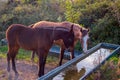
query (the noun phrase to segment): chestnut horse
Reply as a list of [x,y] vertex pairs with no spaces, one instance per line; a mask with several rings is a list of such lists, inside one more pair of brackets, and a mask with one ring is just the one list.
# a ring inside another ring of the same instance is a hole
[[[82,46],[84,54],[87,50],[87,47],[88,43],[87,45],[89,37],[88,32],[89,34],[89,29],[84,28],[82,27],[78,24],[73,23],[65,21],[63,22],[53,22],[45,21],[41,21],[39,22],[38,22],[29,26],[30,27],[38,27],[49,26],[47,27],[53,26],[57,27],[62,26],[69,29],[70,30],[71,25],[75,26],[73,27],[74,37],[75,35],[74,41],[74,45],[69,47],[69,49],[71,53],[70,58],[73,59],[74,57],[74,47],[79,40]],[[64,52],[66,48],[62,40],[60,39],[55,41],[54,40],[54,44],[59,45],[61,47],[60,54],[59,63],[59,67],[62,63],[62,61],[64,54]],[[34,60],[34,55],[35,53],[34,50],[31,57],[32,61]]]
[[[74,40],[73,25],[71,25],[71,30],[69,30],[66,28],[61,26],[57,27],[48,27],[44,26],[40,28],[36,27],[37,28],[32,28],[19,24],[14,24],[10,26],[9,27],[6,32],[6,38],[8,41],[8,48],[7,59],[8,65],[7,70],[10,74],[10,60],[12,60],[12,69],[14,70],[15,74],[15,78],[19,77],[18,76],[18,73],[16,69],[15,60],[15,58],[18,52],[19,48],[23,48],[23,49],[35,51],[38,56],[39,60],[39,70],[38,75],[39,77],[43,75],[44,75],[44,69],[47,55],[54,41],[55,40],[62,39],[64,43],[66,48],[70,47],[68,46],[73,46],[74,44]],[[9,77],[10,79],[10,76]]]

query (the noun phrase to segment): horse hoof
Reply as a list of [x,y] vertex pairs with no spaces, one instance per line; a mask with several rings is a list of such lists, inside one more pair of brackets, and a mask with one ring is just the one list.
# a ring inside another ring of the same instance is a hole
[[9,71],[8,76],[8,80],[12,80],[12,77]]
[[16,72],[14,80],[18,80],[19,74],[17,73]]

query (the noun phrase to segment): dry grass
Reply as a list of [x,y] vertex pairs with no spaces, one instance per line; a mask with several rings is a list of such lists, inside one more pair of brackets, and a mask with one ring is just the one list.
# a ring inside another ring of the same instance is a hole
[[120,80],[120,60],[118,57],[118,62],[113,61],[115,60],[105,61],[107,62],[96,71],[97,72],[92,73],[92,75],[91,75],[86,79],[89,80]]
[[[17,60],[16,62],[16,66],[19,73],[19,77],[18,80],[35,80],[39,77],[37,76],[38,70],[38,65],[35,63],[31,64],[33,63],[28,61],[22,60]],[[7,65],[6,59],[2,59],[0,65],[0,80],[8,80],[8,76],[7,71],[6,69]],[[52,61],[52,63],[47,63],[45,66],[45,73],[46,73],[51,70],[57,67],[56,62],[55,65]],[[14,78],[14,74],[13,70],[11,70],[12,78],[13,79]]]

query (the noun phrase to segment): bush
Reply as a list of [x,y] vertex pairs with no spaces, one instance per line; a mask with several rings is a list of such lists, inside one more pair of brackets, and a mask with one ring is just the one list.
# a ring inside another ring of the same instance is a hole
[[5,38],[5,32],[0,32],[0,40],[4,38]]
[[9,26],[14,23],[24,24],[25,25],[29,25],[42,20],[54,21],[58,21],[57,20],[60,14],[61,17],[60,12],[59,15],[57,11],[56,13],[56,9],[54,9],[53,5],[54,5],[58,2],[52,3],[49,1],[48,2],[44,1],[38,2],[40,1],[36,1],[36,4],[35,5],[24,2],[20,2],[20,3],[15,2],[12,4],[5,4],[5,7],[2,8],[0,12],[1,18],[0,23],[0,27],[1,25],[0,30],[3,31],[1,30],[5,31],[8,27]]
[[[81,9],[82,16],[81,14],[80,16],[79,23],[82,24],[87,27],[90,27],[90,31],[91,29],[90,34],[91,42],[93,42],[89,45],[95,45],[101,42],[105,42],[109,43],[120,44],[120,24],[118,19],[120,14],[118,14],[119,12],[120,7],[117,7],[120,5],[116,3],[120,2],[119,1],[113,2],[115,1],[107,0],[103,0],[105,1],[98,2],[96,1],[88,4],[88,6],[87,4],[85,8]],[[116,10],[116,15],[115,13]],[[116,8],[115,6],[116,5]]]
[[[11,4],[4,4],[4,6],[0,7],[0,31],[5,31],[11,24],[16,23],[27,25],[29,25],[42,20],[53,21],[57,22],[60,21],[64,21],[66,20],[72,22],[78,23],[85,26],[90,28],[90,46],[93,46],[101,42],[107,42],[116,44],[120,44],[120,16],[120,7],[119,0],[114,1],[112,0],[90,0],[65,0],[67,1],[61,0],[56,0],[52,1],[48,0],[27,0],[23,0],[19,2],[15,2]],[[77,49],[80,48],[79,44],[78,46],[77,44]]]

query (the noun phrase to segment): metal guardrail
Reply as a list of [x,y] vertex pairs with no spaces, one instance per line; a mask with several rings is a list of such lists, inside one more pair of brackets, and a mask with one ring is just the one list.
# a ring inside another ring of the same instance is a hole
[[93,69],[88,73],[80,78],[82,80],[86,80],[84,79],[88,76],[98,68],[103,64],[104,64],[106,60],[107,60],[112,56],[117,53],[120,52],[120,47],[119,47],[116,49],[106,58],[98,65],[95,67],[93,68],[95,69]]
[[82,76],[81,80],[83,80],[94,71],[99,67],[108,59],[115,54],[119,52],[120,52],[120,45],[111,44],[107,43],[99,43],[99,44],[92,48],[87,51],[88,54],[84,54],[84,53],[69,61],[64,64],[63,65],[56,68],[52,70],[46,74],[39,78],[37,79],[40,80],[52,80],[53,78],[54,77],[61,72],[71,65],[78,63],[77,62],[82,60],[90,55],[97,50],[102,47],[103,48],[111,49],[114,50],[110,55],[101,62],[101,64],[100,64],[95,67],[94,68],[94,69],[90,71],[90,72],[83,76]]

